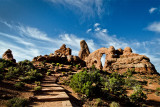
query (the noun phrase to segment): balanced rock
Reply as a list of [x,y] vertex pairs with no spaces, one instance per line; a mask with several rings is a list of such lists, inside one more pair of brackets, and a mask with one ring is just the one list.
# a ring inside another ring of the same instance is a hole
[[62,56],[63,55],[68,56],[66,55],[71,55],[71,51],[73,51],[69,48],[66,48],[66,45],[64,44],[59,48],[61,49],[56,50],[54,54],[57,55]]
[[2,55],[2,59],[8,60],[12,61],[16,63],[16,61],[13,57],[12,51],[9,49]]
[[79,58],[83,60],[85,60],[86,56],[87,58],[90,53],[88,46],[85,40],[82,40],[80,43],[81,50],[79,52]]

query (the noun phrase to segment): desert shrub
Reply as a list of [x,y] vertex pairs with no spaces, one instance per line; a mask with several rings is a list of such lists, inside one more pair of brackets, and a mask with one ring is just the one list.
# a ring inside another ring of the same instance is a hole
[[154,93],[158,96],[160,96],[160,87],[158,87],[157,89],[156,87],[156,92]]
[[18,89],[20,89],[24,88],[25,84],[22,82],[16,82],[18,83],[14,84],[14,87]]
[[159,87],[155,89],[157,90],[156,91],[160,92],[160,87]]
[[46,74],[47,76],[51,75],[51,72],[47,72]]
[[[99,71],[91,72],[84,71],[83,73],[82,71],[78,73],[73,75],[73,76],[71,80],[70,85],[74,91],[78,92],[79,93],[85,94],[87,97],[93,95],[97,94],[98,92],[99,90],[100,92],[100,87],[99,87],[102,80],[101,76],[100,75]],[[95,91],[96,90],[98,91]]]
[[39,81],[35,81],[35,85],[38,86],[42,85],[41,84],[41,82]]
[[55,67],[55,63],[51,63],[53,67],[54,65]]
[[125,79],[125,86],[130,89],[135,86],[140,84],[139,83],[137,80],[135,80],[130,78],[126,78],[128,79]]
[[47,72],[48,77],[50,74],[51,76],[51,71],[49,69]]
[[77,71],[78,70],[80,66],[78,64],[74,66],[76,67]]
[[125,83],[123,78],[122,78],[120,74],[119,76],[119,74],[114,72],[114,73],[111,74],[111,76],[109,76],[105,79],[105,83],[104,86],[106,87],[103,89],[111,94],[118,95],[124,94],[125,89],[124,91],[123,87],[124,83]]
[[69,65],[68,68],[71,69],[72,67],[72,65]]
[[101,98],[97,98],[96,101],[96,106],[98,106],[102,105],[103,102]]
[[67,73],[71,75],[72,73],[72,71],[70,71]]
[[7,79],[10,79],[15,78],[19,75],[20,69],[15,67],[10,67],[9,66],[8,71],[5,75],[6,80]]
[[8,101],[6,104],[7,107],[26,107],[27,106],[29,101],[28,100],[23,98],[19,98],[15,97],[16,98],[13,98],[9,100]]
[[30,69],[34,69],[34,66],[32,62],[28,60],[26,60],[18,62],[18,65],[16,65],[24,71],[29,71]]
[[120,107],[120,104],[117,102],[113,101],[110,105],[110,107]]
[[0,68],[6,68],[14,65],[14,63],[13,62],[9,60],[5,60],[1,58],[0,59]]
[[129,98],[132,103],[137,104],[146,100],[147,98],[146,94],[144,94],[142,90],[142,86],[140,85],[138,85],[133,88],[134,90],[133,94],[131,94],[130,98]]
[[134,72],[135,72],[135,68],[132,68],[131,71],[128,67],[127,73],[126,71],[123,75],[126,77],[132,77]]
[[61,63],[56,63],[56,66],[59,66],[60,64]]
[[64,67],[64,65],[62,64],[58,65],[61,67]]
[[34,91],[41,91],[42,87],[40,86],[36,86],[35,88],[34,86]]
[[44,76],[40,73],[35,69],[36,70],[31,69],[29,72],[26,72],[27,77],[28,76],[34,77],[36,81],[37,80],[39,80]]

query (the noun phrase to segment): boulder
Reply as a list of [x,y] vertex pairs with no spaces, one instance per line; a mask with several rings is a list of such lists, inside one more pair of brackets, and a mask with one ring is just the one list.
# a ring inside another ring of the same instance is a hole
[[87,58],[90,53],[88,46],[85,40],[82,40],[80,43],[81,50],[79,52],[79,58],[83,60],[85,60],[86,56]]
[[12,51],[9,49],[2,55],[2,59],[13,61],[15,64],[16,62],[16,61],[13,57]]

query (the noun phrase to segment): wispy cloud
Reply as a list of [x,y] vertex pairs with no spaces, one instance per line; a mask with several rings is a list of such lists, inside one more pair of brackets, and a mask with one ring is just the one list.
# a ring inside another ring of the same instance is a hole
[[88,33],[92,31],[91,27],[90,29],[89,29],[85,32]]
[[151,31],[155,32],[160,33],[160,22],[154,22],[148,26],[147,28],[150,32]]
[[95,27],[99,26],[100,24],[99,23],[95,23],[94,26]]
[[47,36],[47,34],[41,31],[37,28],[26,26],[19,25],[21,26],[17,26],[20,33],[25,36],[31,37],[35,39],[47,41],[52,41],[52,39]]
[[20,37],[13,35],[8,34],[1,32],[0,31],[0,35],[14,40],[18,43],[28,46],[36,46],[34,44],[28,41],[27,41]]
[[81,13],[88,16],[92,16],[92,17],[96,15],[101,16],[104,11],[103,4],[103,0],[47,0],[50,1],[54,4],[60,4],[74,11],[77,11],[77,13]]
[[12,29],[14,27],[6,21],[1,19],[0,18],[0,23],[2,23],[8,27]]
[[158,9],[153,7],[149,9],[149,13],[151,14],[157,10]]

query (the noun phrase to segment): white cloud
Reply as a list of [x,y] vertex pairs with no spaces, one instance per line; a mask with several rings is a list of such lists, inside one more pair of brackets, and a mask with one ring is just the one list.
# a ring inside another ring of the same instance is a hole
[[8,27],[12,29],[14,27],[12,25],[5,21],[1,19],[0,18],[0,23],[2,23]]
[[98,27],[94,30],[96,31],[100,31],[101,28]]
[[107,32],[107,29],[102,29],[102,32],[105,33]]
[[24,26],[20,25],[22,26],[17,26],[18,29],[21,34],[25,36],[31,37],[35,39],[46,41],[50,41],[51,43],[52,39],[48,37],[46,33],[41,31],[37,28],[26,26]]
[[92,31],[92,29],[89,29],[85,32],[88,33]]
[[14,40],[18,43],[28,46],[36,46],[34,44],[21,38],[14,35],[12,35],[0,32],[0,35],[6,37],[10,38]]
[[158,9],[153,7],[149,9],[149,12],[150,14],[156,11]]
[[100,24],[99,23],[95,23],[94,26],[95,27],[99,26]]
[[101,16],[101,15],[103,12],[104,11],[103,6],[103,0],[47,0],[50,1],[54,4],[60,4],[74,11],[77,11],[77,13],[81,13],[88,16],[94,16],[96,15]]
[[148,26],[147,28],[150,32],[151,31],[155,32],[160,33],[160,22],[154,22]]

